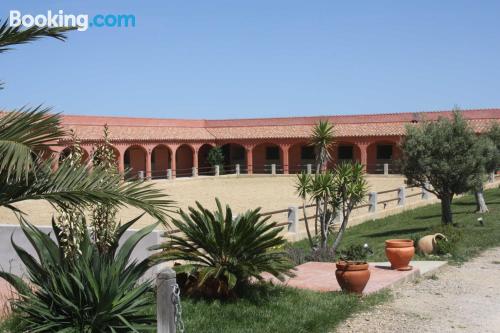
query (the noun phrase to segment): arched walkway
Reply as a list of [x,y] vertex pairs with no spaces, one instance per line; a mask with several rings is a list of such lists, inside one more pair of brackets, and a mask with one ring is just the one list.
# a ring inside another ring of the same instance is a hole
[[194,149],[190,145],[184,144],[177,148],[176,153],[176,177],[188,177],[192,176],[193,161]]
[[235,165],[238,164],[240,165],[240,171],[243,173],[247,166],[246,153],[244,146],[234,143],[229,143],[222,146],[222,149],[224,157],[224,167],[226,172],[230,172],[235,169]]
[[253,148],[253,173],[271,173],[271,165],[276,163],[276,169],[277,173],[283,173],[283,153],[281,149],[277,144],[269,143],[262,143]]
[[210,164],[208,161],[208,155],[210,151],[213,147],[211,144],[203,144],[198,150],[198,174],[201,175],[213,175],[214,173],[214,169]]
[[151,175],[152,179],[165,178],[167,177],[167,171],[171,166],[171,152],[168,146],[162,145],[158,145],[152,150],[151,155]]
[[289,148],[289,173],[299,173],[303,171],[307,170],[307,164],[312,164],[313,168],[315,163],[315,154],[314,147],[310,145],[306,142],[301,142],[303,143],[298,143],[294,145]]
[[367,148],[367,173],[384,173],[384,164],[387,163],[389,167],[389,173],[397,173],[397,166],[395,162],[400,158],[401,154],[400,150],[397,144],[392,141],[383,140],[371,143]]
[[126,149],[124,156],[124,163],[125,169],[129,171],[126,178],[133,179],[138,177],[140,171],[142,171],[145,178],[146,175],[146,163],[147,153],[144,147],[135,145]]
[[361,151],[359,147],[355,143],[349,142],[339,142],[333,147],[333,151],[331,153],[333,164],[336,164],[344,162],[361,162]]

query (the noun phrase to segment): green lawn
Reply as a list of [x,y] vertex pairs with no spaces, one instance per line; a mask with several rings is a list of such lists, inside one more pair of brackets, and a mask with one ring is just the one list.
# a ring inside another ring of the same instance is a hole
[[[456,240],[451,251],[451,258],[445,258],[453,263],[459,263],[467,260],[476,255],[482,250],[495,246],[500,246],[500,189],[493,189],[485,192],[485,196],[490,212],[486,214],[474,214],[475,206],[474,196],[470,195],[454,200],[453,207],[454,222],[458,226],[450,227],[442,227],[440,220],[440,204],[435,204],[411,210],[395,215],[357,225],[347,229],[341,248],[344,248],[352,244],[368,244],[374,252],[373,256],[369,257],[369,261],[386,261],[384,249],[384,240],[394,238],[417,238],[429,234],[440,232]],[[307,249],[308,243],[304,240],[292,244],[292,246]],[[422,260],[443,259],[438,257],[426,258],[417,254],[415,259]],[[480,226],[476,219],[482,215],[485,226]]]

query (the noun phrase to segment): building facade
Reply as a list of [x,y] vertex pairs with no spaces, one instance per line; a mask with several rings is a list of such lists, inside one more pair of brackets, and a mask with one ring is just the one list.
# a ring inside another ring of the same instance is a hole
[[[237,165],[242,173],[254,174],[259,173],[270,173],[273,164],[277,173],[289,174],[305,170],[308,164],[314,164],[314,150],[308,142],[313,126],[320,120],[329,120],[334,126],[335,143],[331,148],[332,164],[345,160],[358,161],[364,165],[368,173],[381,173],[386,164],[392,174],[397,172],[397,160],[400,155],[399,142],[404,135],[406,126],[425,121],[432,121],[442,117],[451,117],[452,111],[362,115],[245,119],[211,120],[189,120],[88,116],[63,116],[63,124],[66,128],[74,130],[81,141],[86,160],[92,155],[95,145],[102,141],[103,129],[104,124],[108,124],[120,173],[129,170],[132,177],[141,174],[148,178],[185,177],[194,175],[210,175],[215,172],[206,159],[211,147],[220,146],[224,154],[224,168],[221,172],[234,173]],[[493,122],[500,121],[500,109],[464,110],[463,115],[477,133],[485,132]],[[71,148],[70,139],[64,139],[53,149],[63,158]]]

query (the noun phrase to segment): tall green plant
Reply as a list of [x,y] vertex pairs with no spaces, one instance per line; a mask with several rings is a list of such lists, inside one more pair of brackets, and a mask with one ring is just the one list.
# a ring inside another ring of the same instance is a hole
[[155,331],[155,316],[150,312],[152,287],[149,281],[139,282],[151,265],[151,259],[147,258],[139,262],[130,260],[131,254],[138,242],[153,230],[156,225],[151,225],[130,236],[118,250],[118,241],[123,234],[139,217],[121,227],[118,231],[118,236],[105,255],[101,254],[86,232],[80,247],[81,254],[71,260],[66,259],[62,241],[56,222],[52,221],[56,241],[22,218],[20,224],[25,235],[35,249],[37,258],[32,256],[12,240],[12,244],[19,257],[25,265],[29,276],[28,283],[20,277],[7,272],[0,272],[0,276],[9,282],[17,291],[19,296],[10,301],[14,315],[19,318],[21,327],[23,332],[135,332]]
[[[92,210],[91,226],[93,239],[101,253],[105,253],[110,245],[113,243],[117,226],[116,216],[117,212],[116,207],[102,203],[98,203]],[[100,167],[107,172],[111,174],[118,175],[118,170],[116,162],[116,156],[114,150],[111,145],[109,127],[105,123],[102,141],[96,148],[93,157],[93,163],[95,167]]]
[[179,235],[170,235],[171,239],[165,243],[153,248],[164,250],[157,255],[158,261],[178,261],[179,265],[174,265],[174,269],[182,275],[186,281],[184,287],[188,292],[199,293],[209,296],[224,297],[234,295],[237,287],[249,283],[251,279],[262,280],[261,274],[265,271],[281,280],[291,272],[292,264],[280,248],[287,242],[280,234],[282,228],[276,228],[276,223],[268,223],[269,217],[261,217],[260,209],[250,210],[235,217],[229,205],[224,209],[217,198],[217,210],[212,212],[197,202],[197,208],[189,207],[189,213],[181,210],[179,219],[173,219],[172,223],[183,233]]
[[[320,214],[315,214],[314,218],[316,223],[320,225],[320,230],[316,235],[319,239],[319,246],[322,251],[326,250],[328,246],[327,243],[335,217],[339,216],[342,221],[338,232],[334,237],[334,242],[330,249],[331,253],[335,254],[340,244],[349,221],[350,215],[355,206],[364,201],[367,192],[368,186],[364,176],[363,166],[358,163],[344,162],[336,166],[333,170],[311,176],[304,174],[298,175],[296,186],[297,193],[303,200],[303,207],[304,219],[307,223],[308,219],[304,203],[308,200],[322,204]],[[310,236],[310,241],[311,247],[315,247]]]

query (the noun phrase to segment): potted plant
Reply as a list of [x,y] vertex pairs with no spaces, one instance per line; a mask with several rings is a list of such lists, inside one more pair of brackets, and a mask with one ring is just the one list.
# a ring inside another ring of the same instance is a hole
[[342,290],[342,291],[360,294],[362,293],[370,277],[369,265],[366,260],[368,255],[371,251],[366,243],[365,245],[353,245],[341,252],[339,261],[336,264],[336,278]]

